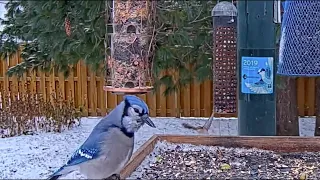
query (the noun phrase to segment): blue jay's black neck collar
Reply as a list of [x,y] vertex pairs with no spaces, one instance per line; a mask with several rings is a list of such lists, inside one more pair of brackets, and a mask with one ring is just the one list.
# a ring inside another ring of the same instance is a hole
[[126,128],[117,126],[118,125],[112,125],[111,128],[116,128],[121,129],[119,130],[127,136],[127,137],[131,138],[135,135],[134,134],[133,132],[128,132]]

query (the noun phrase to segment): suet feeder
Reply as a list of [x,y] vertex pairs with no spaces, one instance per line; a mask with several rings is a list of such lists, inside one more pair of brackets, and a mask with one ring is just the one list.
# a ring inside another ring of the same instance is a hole
[[312,77],[320,76],[320,7],[320,1],[286,1],[284,6],[285,11],[283,17],[281,31],[281,37],[279,53],[279,57],[278,74],[287,76]]
[[152,81],[152,76],[151,72],[152,68],[151,55],[152,57],[154,26],[153,28],[154,10],[156,1],[146,0],[148,1],[134,1],[130,0],[126,1],[118,0],[113,0],[113,7],[112,18],[113,24],[113,33],[111,36],[111,55],[107,60],[107,66],[109,73],[107,76],[107,86],[104,87],[104,90],[119,94],[143,94],[153,90]]
[[213,52],[213,69],[214,109],[214,115],[217,116],[217,114],[231,114],[235,115],[237,108],[237,76],[236,72],[237,52],[237,8],[230,2],[224,1],[219,3],[212,9],[213,25],[213,41],[214,45]]

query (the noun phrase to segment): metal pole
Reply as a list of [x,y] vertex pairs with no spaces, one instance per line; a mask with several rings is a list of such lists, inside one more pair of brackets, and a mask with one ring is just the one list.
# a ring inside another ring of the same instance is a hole
[[276,135],[276,123],[275,112],[276,108],[275,83],[275,70],[276,66],[275,57],[275,25],[273,21],[273,1],[266,0],[262,1],[243,0],[241,1],[237,1],[238,15],[238,27],[237,44],[238,58],[238,111],[239,135],[258,136],[272,136]]

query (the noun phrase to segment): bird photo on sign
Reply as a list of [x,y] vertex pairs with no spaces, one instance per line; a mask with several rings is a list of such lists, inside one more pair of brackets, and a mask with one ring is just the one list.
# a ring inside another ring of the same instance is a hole
[[253,94],[272,94],[273,92],[273,57],[242,57],[241,62],[241,79],[242,77],[241,91],[242,93]]

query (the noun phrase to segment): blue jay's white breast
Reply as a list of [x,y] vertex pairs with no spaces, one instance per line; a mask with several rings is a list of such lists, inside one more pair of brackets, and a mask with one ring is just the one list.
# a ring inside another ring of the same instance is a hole
[[80,164],[80,172],[85,175],[89,179],[99,179],[106,178],[114,174],[119,174],[121,170],[131,157],[133,149],[134,143],[134,138],[130,138],[123,134],[120,130],[116,128],[112,128],[106,133],[109,133],[101,144],[101,153],[99,158],[94,159],[84,163]]

